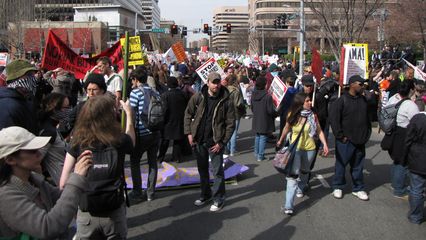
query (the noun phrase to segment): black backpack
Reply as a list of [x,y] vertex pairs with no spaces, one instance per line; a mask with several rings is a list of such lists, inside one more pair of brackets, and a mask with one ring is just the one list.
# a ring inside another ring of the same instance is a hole
[[[151,131],[156,131],[160,130],[164,127],[165,119],[165,109],[161,100],[160,96],[157,94],[152,94],[152,91],[142,88],[142,91],[145,96],[145,99],[143,111],[140,117],[145,127]],[[139,115],[139,111],[137,114]],[[146,100],[149,99],[148,101]]]
[[409,99],[405,98],[394,104],[389,104],[383,107],[378,113],[378,118],[379,128],[383,130],[385,134],[391,134],[394,129],[395,129],[396,125],[396,121],[397,115],[399,108],[404,101]]
[[87,174],[87,178],[89,185],[88,190],[82,194],[79,207],[84,212],[90,212],[91,214],[104,213],[118,209],[123,203],[125,199],[125,185],[126,185],[124,177],[124,161],[120,163],[118,152],[115,147],[109,146],[110,147],[92,150],[93,155],[93,165]]

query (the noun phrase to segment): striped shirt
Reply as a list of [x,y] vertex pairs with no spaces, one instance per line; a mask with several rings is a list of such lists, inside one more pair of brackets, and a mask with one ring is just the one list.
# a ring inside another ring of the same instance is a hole
[[151,94],[155,95],[159,95],[157,92],[147,85],[142,86],[132,90],[130,94],[130,104],[133,109],[135,113],[135,124],[136,122],[135,128],[136,134],[140,136],[151,134],[151,131],[145,127],[142,118],[143,114],[146,117],[148,111],[150,100],[150,98]]

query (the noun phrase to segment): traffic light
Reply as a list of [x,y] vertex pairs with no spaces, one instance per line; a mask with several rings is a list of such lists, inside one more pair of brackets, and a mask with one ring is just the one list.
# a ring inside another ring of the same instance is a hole
[[187,36],[187,27],[182,27],[182,36]]
[[204,24],[203,27],[203,33],[206,33],[206,35],[209,31],[209,25],[208,24]]
[[226,24],[226,31],[227,33],[231,33],[231,24],[227,23],[229,24]]
[[212,34],[212,27],[208,27],[208,35],[211,36]]
[[172,24],[174,25],[171,25],[171,31],[170,31],[172,35],[178,34],[178,26],[176,24]]

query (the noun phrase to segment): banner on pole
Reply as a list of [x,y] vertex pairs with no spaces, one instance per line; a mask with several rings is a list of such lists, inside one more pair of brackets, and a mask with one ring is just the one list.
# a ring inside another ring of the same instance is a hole
[[368,79],[368,44],[351,43],[349,44],[344,44],[345,51],[344,52],[344,59],[340,59],[344,64],[343,79],[342,84],[347,85],[350,77],[354,75],[358,75],[365,79]]
[[111,60],[112,64],[118,65],[119,69],[123,69],[123,60],[121,46],[120,41],[117,41],[112,47],[107,49],[103,52],[93,57],[89,58],[82,57],[77,54],[73,51],[63,42],[51,31],[49,31],[44,54],[42,60],[42,68],[46,68],[48,70],[53,70],[60,67],[65,70],[73,73],[77,79],[83,79],[87,71],[93,68],[96,64],[97,59],[103,56],[107,56]]
[[[144,65],[143,52],[142,50],[140,36],[135,36],[133,37],[129,37],[129,61],[128,66]],[[121,46],[124,46],[125,44],[125,38],[121,38],[120,40]]]
[[205,83],[207,83],[207,76],[208,76],[210,72],[215,72],[219,73],[222,77],[223,80],[226,76],[223,70],[214,58],[211,58],[208,60],[196,70],[197,73],[204,82]]
[[275,109],[278,109],[288,89],[286,85],[282,82],[280,78],[276,76],[273,80],[269,89],[269,93],[271,94],[273,102]]

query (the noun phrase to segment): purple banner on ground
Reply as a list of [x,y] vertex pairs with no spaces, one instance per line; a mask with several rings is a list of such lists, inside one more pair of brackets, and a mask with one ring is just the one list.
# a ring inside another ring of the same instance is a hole
[[[158,172],[156,188],[167,187],[172,187],[184,185],[199,184],[200,180],[197,168],[198,167],[178,168],[168,163],[162,162],[162,167],[158,169]],[[236,163],[232,161],[228,158],[224,159],[225,180],[236,176],[250,169],[247,166]],[[141,167],[142,179],[142,188],[146,189],[146,187],[148,176],[148,170],[147,166]],[[130,169],[126,167],[125,171],[127,186],[129,188],[133,188],[133,186]],[[213,177],[210,170],[210,177],[213,181]]]

